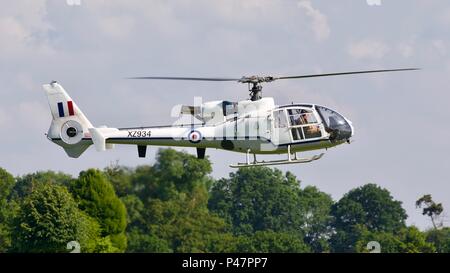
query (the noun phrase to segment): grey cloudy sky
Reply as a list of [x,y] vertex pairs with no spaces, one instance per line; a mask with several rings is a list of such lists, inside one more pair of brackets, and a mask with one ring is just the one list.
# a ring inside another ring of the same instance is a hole
[[[254,74],[290,75],[351,70],[405,67],[422,67],[422,71],[276,82],[265,86],[265,95],[274,97],[278,105],[293,102],[313,102],[334,108],[353,121],[356,130],[355,143],[330,149],[322,159],[311,164],[285,166],[280,169],[295,173],[304,185],[314,185],[338,199],[348,190],[369,182],[374,182],[390,190],[395,197],[403,202],[409,216],[408,223],[425,228],[431,224],[414,206],[415,199],[429,192],[450,211],[450,131],[448,127],[450,116],[450,2],[446,0],[383,0],[381,6],[368,6],[365,0],[315,1],[289,0],[168,0],[155,1],[81,0],[81,6],[70,6],[63,0],[2,0],[0,12],[0,166],[17,175],[40,170],[59,170],[76,175],[81,170],[91,167],[103,168],[115,160],[124,165],[133,166],[154,162],[155,147],[146,159],[139,159],[134,146],[119,146],[114,150],[98,154],[92,147],[78,159],[67,158],[64,151],[44,138],[51,118],[41,85],[57,79],[70,94],[94,125],[122,126],[169,124],[175,120],[171,115],[172,105],[193,103],[193,96],[201,96],[204,101],[220,99],[237,100],[248,98],[246,87],[231,83],[166,82],[156,81],[127,81],[122,78],[129,76],[153,75],[237,77]],[[244,155],[219,151],[206,151],[213,163],[215,177],[225,176],[232,171],[227,164],[243,161]]]

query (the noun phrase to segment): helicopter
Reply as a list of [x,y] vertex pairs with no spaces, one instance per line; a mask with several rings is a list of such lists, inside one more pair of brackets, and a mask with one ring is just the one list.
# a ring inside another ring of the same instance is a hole
[[[119,128],[113,128],[105,126],[94,127],[61,85],[55,81],[42,85],[47,96],[52,116],[52,122],[46,135],[49,140],[62,147],[69,157],[77,158],[92,144],[98,152],[113,149],[116,144],[137,145],[138,157],[146,158],[147,146],[168,146],[196,148],[198,159],[205,159],[206,149],[219,149],[247,154],[245,162],[230,165],[231,168],[306,163],[321,159],[324,153],[308,157],[298,157],[297,153],[308,151],[327,149],[345,143],[351,143],[351,139],[354,135],[354,128],[352,122],[337,111],[322,105],[301,103],[294,103],[286,105],[276,105],[273,97],[262,97],[262,84],[280,80],[372,73],[419,70],[417,68],[370,70],[294,76],[244,76],[240,78],[155,77],[132,77],[126,79],[149,80],[168,80],[234,82],[248,84],[249,99],[236,102],[221,100],[205,102],[198,105],[180,105],[178,114],[189,116],[200,122],[194,122],[164,126],[150,126]],[[287,156],[278,160],[258,161],[256,155],[277,154]]]

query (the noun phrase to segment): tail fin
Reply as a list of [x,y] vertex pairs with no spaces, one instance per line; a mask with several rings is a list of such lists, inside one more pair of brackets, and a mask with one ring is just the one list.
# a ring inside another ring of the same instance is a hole
[[43,85],[43,87],[46,92],[51,112],[53,118],[47,136],[50,140],[64,148],[64,149],[69,156],[77,158],[92,144],[91,136],[88,129],[93,128],[93,126],[83,113],[73,101],[61,85],[54,81],[52,83]]

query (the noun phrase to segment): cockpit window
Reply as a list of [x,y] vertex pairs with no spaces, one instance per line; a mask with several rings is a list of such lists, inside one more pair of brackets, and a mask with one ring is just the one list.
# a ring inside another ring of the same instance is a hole
[[289,123],[293,141],[298,141],[306,139],[321,137],[322,133],[320,127],[316,118],[314,114],[311,110],[299,108],[292,108],[287,110]]
[[317,123],[317,121],[314,115],[311,111],[303,109],[288,109],[289,120],[291,126],[303,125],[308,124]]
[[238,113],[237,112],[237,104],[236,102],[224,101],[222,102],[223,114],[225,116]]
[[320,106],[316,106],[317,111],[318,111],[322,118],[327,128],[332,129],[336,129],[343,126],[348,126],[347,122],[346,121],[341,115],[334,111],[325,107]]
[[352,135],[352,128],[348,121],[341,115],[334,111],[325,107],[320,106],[316,106],[316,108],[323,121],[325,126],[325,130],[330,133],[330,140],[334,141],[337,140],[348,140]]
[[284,110],[276,110],[278,111],[274,111],[273,116],[274,114],[274,127],[277,128],[286,128],[287,126],[287,121],[286,116]]

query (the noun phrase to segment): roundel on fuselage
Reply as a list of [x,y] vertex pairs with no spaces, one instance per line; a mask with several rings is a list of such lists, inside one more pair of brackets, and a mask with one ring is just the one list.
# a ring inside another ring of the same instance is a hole
[[193,130],[188,134],[188,140],[192,143],[199,143],[201,141],[202,137],[201,133],[199,131]]

